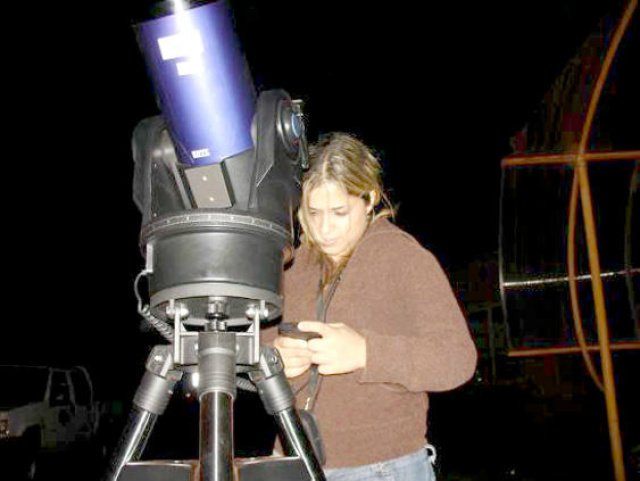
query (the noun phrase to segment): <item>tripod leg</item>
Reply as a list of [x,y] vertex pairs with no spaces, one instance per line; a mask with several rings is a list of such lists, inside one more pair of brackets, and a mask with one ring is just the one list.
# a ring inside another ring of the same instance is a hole
[[295,409],[294,395],[284,373],[283,363],[276,349],[264,346],[260,360],[260,373],[251,373],[251,378],[257,386],[258,392],[267,412],[274,416],[280,430],[284,437],[283,444],[285,450],[296,454],[302,461],[312,481],[325,481],[325,476],[315,451],[303,426],[298,413]]
[[103,481],[116,481],[127,462],[139,460],[141,456],[156,421],[159,416],[163,414],[170,400],[175,385],[181,376],[180,372],[173,371],[173,361],[171,353],[171,346],[156,346],[148,357],[146,365],[146,371],[134,397],[133,407],[119,444],[110,463]]
[[200,375],[199,393],[200,405],[200,465],[201,481],[233,481],[234,474],[233,467],[233,405],[236,394],[235,372],[236,360],[236,336],[234,332],[199,332],[198,343],[198,359]]

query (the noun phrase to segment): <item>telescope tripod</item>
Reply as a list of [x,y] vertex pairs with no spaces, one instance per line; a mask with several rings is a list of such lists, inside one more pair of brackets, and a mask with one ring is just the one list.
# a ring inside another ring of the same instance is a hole
[[[319,448],[314,445],[294,405],[294,396],[284,373],[282,360],[276,349],[259,345],[259,333],[264,306],[253,308],[253,322],[248,332],[235,332],[228,330],[226,321],[213,319],[202,331],[185,331],[180,318],[180,308],[175,309],[174,344],[155,346],[147,359],[145,373],[133,399],[133,407],[119,444],[109,466],[105,481],[271,481],[305,480],[320,481],[326,480],[318,458]],[[199,374],[198,396],[200,403],[199,421],[200,425],[199,460],[183,461],[142,461],[141,457],[156,421],[164,412],[171,398],[175,386],[185,372],[195,368]],[[244,366],[257,390],[267,412],[275,418],[285,453],[283,457],[250,458],[234,460],[233,449],[233,405],[236,394],[236,372],[238,366]]]

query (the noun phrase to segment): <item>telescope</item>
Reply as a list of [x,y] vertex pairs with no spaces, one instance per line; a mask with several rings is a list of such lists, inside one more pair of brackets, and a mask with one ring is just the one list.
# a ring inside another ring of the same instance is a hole
[[[276,349],[260,345],[261,324],[278,318],[282,310],[282,270],[294,247],[294,214],[299,204],[301,175],[307,164],[307,144],[301,103],[282,90],[269,90],[256,94],[242,51],[234,32],[231,11],[224,1],[189,5],[178,0],[156,6],[152,17],[134,27],[162,114],[141,120],[133,131],[132,146],[135,169],[133,195],[142,216],[140,245],[146,264],[136,279],[138,310],[168,341],[153,348],[147,359],[145,373],[133,400],[133,407],[106,474],[105,481],[179,480],[220,481],[243,480],[325,480],[321,466],[322,454],[317,428],[295,409],[291,388],[283,373],[283,363]],[[176,384],[186,372],[199,374],[199,460],[149,461],[141,458],[156,421],[165,411]],[[267,412],[275,417],[285,453],[282,457],[233,459],[233,404],[238,388],[257,390]],[[139,280],[147,279],[149,303],[145,306],[139,291]]]

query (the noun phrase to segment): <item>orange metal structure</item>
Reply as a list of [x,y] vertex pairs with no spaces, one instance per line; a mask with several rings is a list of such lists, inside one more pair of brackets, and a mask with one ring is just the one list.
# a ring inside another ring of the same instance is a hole
[[[619,45],[637,8],[637,0],[630,0],[626,6],[614,33],[605,57],[601,71],[590,98],[577,152],[564,154],[508,156],[502,160],[502,169],[519,166],[573,164],[574,170],[569,208],[567,252],[567,268],[572,310],[577,340],[580,347],[559,346],[546,348],[528,349],[515,349],[509,355],[515,357],[552,355],[581,352],[587,368],[594,381],[604,393],[606,405],[610,444],[616,481],[626,480],[616,398],[616,390],[611,350],[640,350],[640,341],[612,344],[610,340],[606,308],[603,291],[596,229],[588,170],[589,162],[640,159],[640,151],[590,152],[586,150],[599,100]],[[575,247],[575,235],[578,198],[581,202],[588,253],[589,265],[596,317],[598,337],[598,345],[587,345],[583,334],[576,282]],[[591,359],[590,352],[599,351],[601,360],[602,376],[601,380]]]

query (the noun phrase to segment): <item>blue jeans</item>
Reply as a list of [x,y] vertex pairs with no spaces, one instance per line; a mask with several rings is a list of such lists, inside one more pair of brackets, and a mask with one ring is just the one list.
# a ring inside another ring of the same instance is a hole
[[435,460],[435,451],[431,445],[427,447],[411,454],[385,461],[368,465],[347,468],[329,469],[325,470],[325,474],[327,481],[436,481],[435,475],[432,464]]

